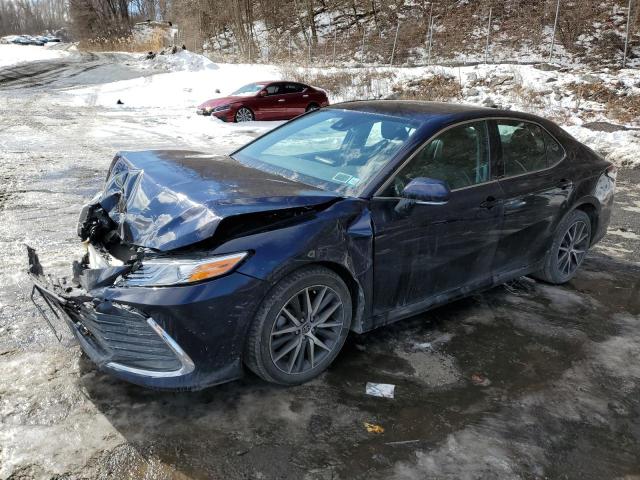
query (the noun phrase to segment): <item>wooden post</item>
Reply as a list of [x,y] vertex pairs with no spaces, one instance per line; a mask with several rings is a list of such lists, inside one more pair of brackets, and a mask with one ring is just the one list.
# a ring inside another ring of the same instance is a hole
[[492,14],[492,9],[490,6],[489,13],[488,27],[486,40],[485,59],[485,64],[489,63],[488,62],[488,57],[490,41],[491,26]]
[[623,69],[624,67],[625,69],[627,56],[628,48],[630,33],[630,26],[632,6],[632,1],[634,0],[629,0],[628,7],[628,11],[626,29],[625,43],[624,50],[622,66]]
[[333,50],[333,64],[335,67],[336,59],[336,46],[337,36],[337,32],[335,24],[333,26],[334,33]]
[[399,19],[398,22],[394,40],[390,62],[390,66],[394,65],[393,64],[395,53],[400,24],[400,23]]
[[431,19],[429,41],[428,48],[427,65],[430,65],[431,63],[432,40],[433,36],[434,20],[432,17]]
[[551,62],[553,57],[554,46],[555,40],[555,36],[556,32],[560,6],[560,0],[557,0],[557,4],[555,18],[552,36],[552,38],[549,56],[549,62]]

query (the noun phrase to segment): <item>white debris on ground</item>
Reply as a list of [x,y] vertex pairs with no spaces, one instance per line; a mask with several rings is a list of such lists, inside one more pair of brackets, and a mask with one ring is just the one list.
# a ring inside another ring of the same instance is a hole
[[394,398],[395,385],[391,384],[387,384],[367,382],[365,392],[367,395],[385,398]]
[[6,44],[0,44],[0,68],[6,67],[22,63],[60,58],[70,55],[67,51],[56,48],[49,48],[56,45],[47,46],[18,45]]

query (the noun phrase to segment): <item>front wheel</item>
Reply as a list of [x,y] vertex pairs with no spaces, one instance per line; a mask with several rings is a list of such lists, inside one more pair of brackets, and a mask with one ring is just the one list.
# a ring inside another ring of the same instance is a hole
[[320,108],[318,104],[314,103],[311,103],[306,107],[305,112],[308,112],[316,110]]
[[236,112],[235,117],[235,121],[238,123],[242,122],[253,121],[254,119],[254,115],[252,111],[248,108],[246,107],[242,107]]
[[289,385],[304,383],[316,377],[328,367],[336,357],[343,345],[349,331],[352,314],[352,304],[349,290],[341,278],[334,271],[321,267],[310,267],[293,273],[279,282],[264,300],[250,328],[245,349],[245,363],[255,373],[266,381]]
[[591,224],[589,216],[581,210],[574,210],[560,224],[553,239],[551,247],[547,254],[543,269],[533,276],[549,283],[556,284],[564,284],[573,278],[584,259],[590,246],[591,236]]

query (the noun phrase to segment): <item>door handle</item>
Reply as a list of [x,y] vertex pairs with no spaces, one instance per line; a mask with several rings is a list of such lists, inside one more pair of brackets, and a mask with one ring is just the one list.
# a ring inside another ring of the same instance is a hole
[[488,196],[484,201],[480,203],[480,207],[483,208],[490,210],[497,205],[498,201],[496,198],[492,196]]
[[304,94],[303,97],[303,98],[307,98],[310,96],[308,94]]
[[278,102],[285,102],[285,99],[279,99]]
[[557,185],[558,187],[564,190],[571,188],[573,186],[573,182],[571,180],[565,179],[563,179],[559,181]]

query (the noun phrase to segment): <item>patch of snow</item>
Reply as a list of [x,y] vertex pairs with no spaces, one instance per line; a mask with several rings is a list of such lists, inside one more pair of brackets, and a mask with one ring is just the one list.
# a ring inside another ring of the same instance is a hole
[[144,60],[140,68],[153,69],[163,69],[171,72],[184,71],[196,72],[206,70],[215,70],[218,68],[216,64],[203,56],[186,50],[179,50],[174,54],[169,53],[156,55],[153,59]]
[[50,48],[46,46],[18,45],[8,44],[0,44],[0,68],[8,67],[14,65],[22,63],[60,58],[68,56],[69,52],[63,50]]
[[[257,81],[281,79],[281,74],[277,67],[265,65],[235,64],[215,64],[202,56],[186,52],[166,56],[178,58],[169,62],[171,72],[75,89],[68,90],[62,100],[76,106],[100,106],[122,110],[153,107],[164,108],[182,108],[192,113],[198,105],[207,100],[227,95],[243,85]],[[119,99],[123,105],[117,104]]]
[[640,131],[634,130],[625,131],[607,132],[595,131],[579,126],[565,126],[564,128],[577,139],[587,145],[608,160],[619,166],[635,168],[640,166]]
[[639,235],[631,231],[625,230],[617,229],[615,230],[608,230],[607,234],[611,234],[622,237],[622,238],[636,240],[640,239]]

